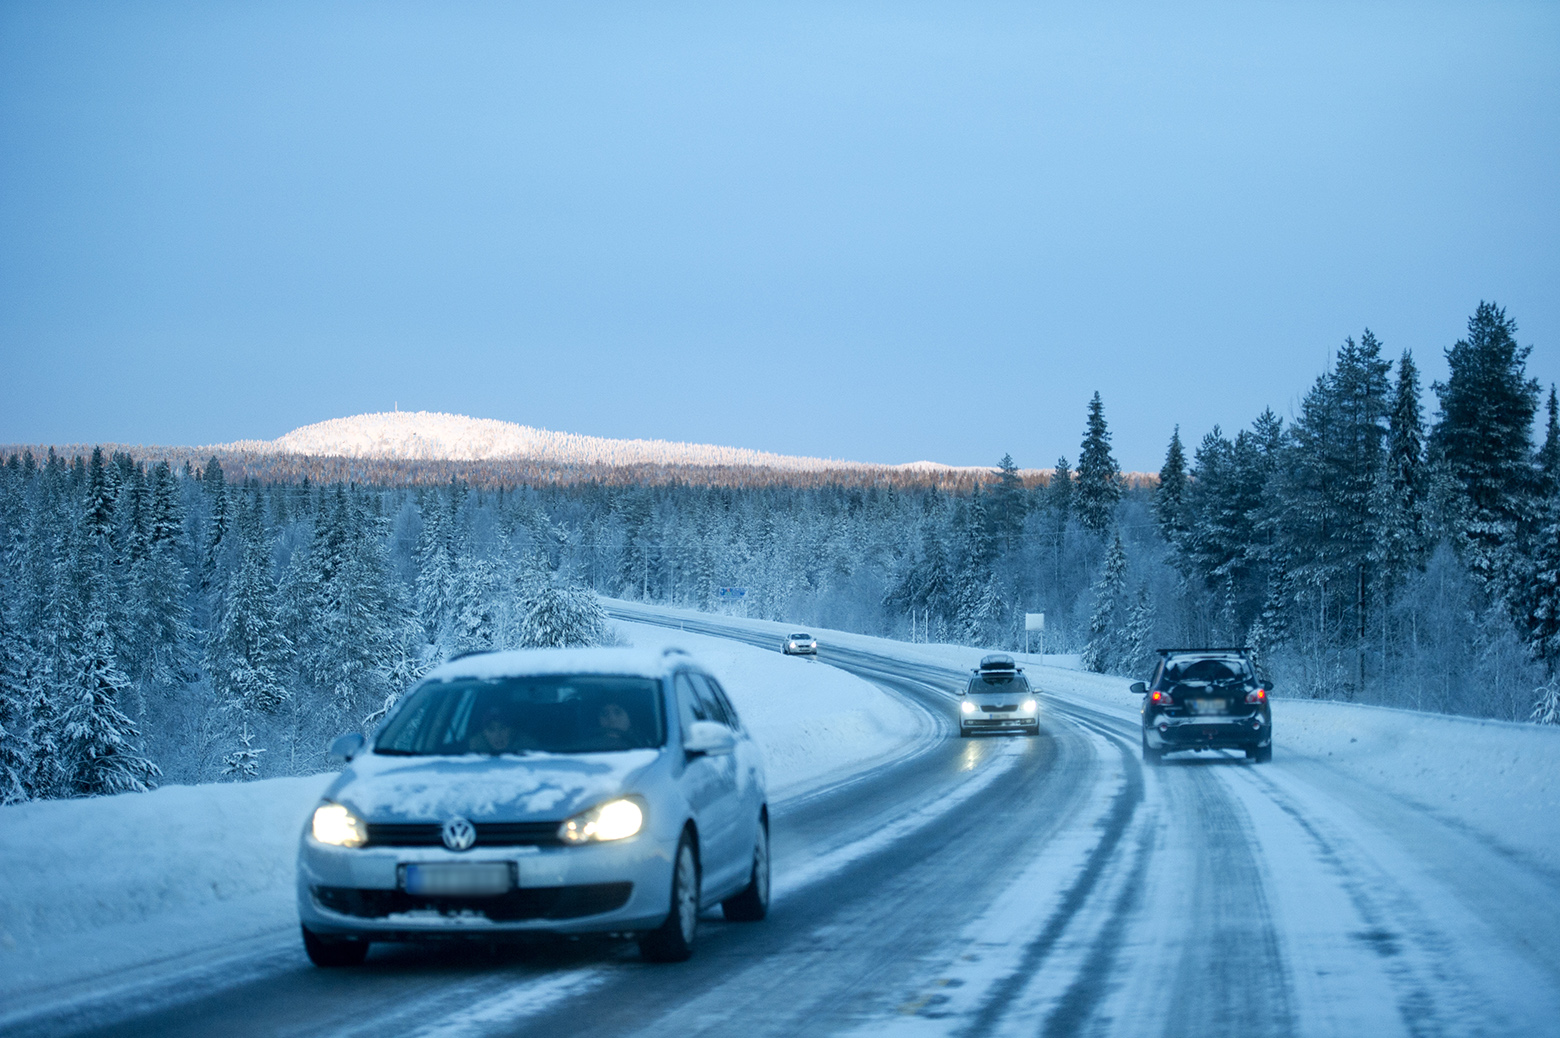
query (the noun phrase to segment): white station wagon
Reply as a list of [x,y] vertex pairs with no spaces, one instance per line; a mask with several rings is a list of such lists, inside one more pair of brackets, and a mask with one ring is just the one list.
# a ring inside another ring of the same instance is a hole
[[756,921],[765,917],[770,896],[767,799],[762,756],[720,685],[683,652],[589,649],[504,652],[470,656],[441,666],[406,694],[372,739],[344,735],[332,749],[349,764],[329,787],[301,836],[297,873],[298,904],[306,952],[317,966],[361,964],[371,942],[500,937],[540,933],[615,933],[637,937],[643,956],[654,961],[679,961],[691,955],[699,911],[720,903],[728,920]]

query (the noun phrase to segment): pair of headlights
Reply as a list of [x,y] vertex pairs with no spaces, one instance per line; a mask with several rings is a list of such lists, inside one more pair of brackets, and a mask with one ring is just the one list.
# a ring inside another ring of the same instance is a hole
[[[1020,709],[1023,713],[1032,714],[1036,712],[1037,708],[1037,703],[1033,698],[1025,701],[1021,704]],[[976,704],[968,700],[961,702],[961,709],[964,714],[972,714],[976,712],[977,708]]]
[[[581,844],[625,839],[642,831],[644,820],[644,808],[633,798],[621,798],[597,806],[563,821],[557,831],[558,839],[567,844]],[[312,820],[311,831],[315,840],[328,845],[347,847],[362,847],[367,841],[367,825],[343,805],[326,802],[317,807]]]

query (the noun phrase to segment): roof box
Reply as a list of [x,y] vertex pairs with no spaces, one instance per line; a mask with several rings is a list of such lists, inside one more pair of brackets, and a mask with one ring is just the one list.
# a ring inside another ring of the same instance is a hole
[[1015,671],[1019,669],[1011,656],[1004,654],[990,654],[981,659],[979,667],[980,671]]

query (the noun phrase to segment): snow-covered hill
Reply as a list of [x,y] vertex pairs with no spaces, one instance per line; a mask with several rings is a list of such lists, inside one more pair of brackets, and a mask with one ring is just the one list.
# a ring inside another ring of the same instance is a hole
[[900,468],[921,471],[957,468],[923,461],[900,466],[879,466],[847,461],[783,455],[731,447],[643,439],[621,440],[549,431],[503,421],[432,412],[405,412],[393,411],[339,418],[306,426],[269,441],[241,441],[217,446],[217,450],[355,458],[475,461],[522,458],[550,464],[622,466],[649,465],[751,467],[803,472],[845,469]]

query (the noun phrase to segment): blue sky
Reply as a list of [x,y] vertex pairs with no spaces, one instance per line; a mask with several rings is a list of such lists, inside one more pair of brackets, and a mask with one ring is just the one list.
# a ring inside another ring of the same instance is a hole
[[1192,442],[1215,423],[1240,428],[1266,405],[1287,416],[1343,338],[1370,326],[1393,356],[1409,347],[1431,379],[1481,298],[1505,304],[1540,380],[1560,382],[1560,4],[489,4],[145,3],[0,3],[0,442],[206,443],[277,435],[306,422],[392,407],[456,412],[593,435],[668,438],[869,461],[990,464],[1009,451],[1024,466],[1076,458],[1088,397],[1099,389],[1125,467],[1156,470],[1173,424]]

